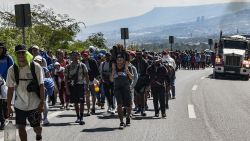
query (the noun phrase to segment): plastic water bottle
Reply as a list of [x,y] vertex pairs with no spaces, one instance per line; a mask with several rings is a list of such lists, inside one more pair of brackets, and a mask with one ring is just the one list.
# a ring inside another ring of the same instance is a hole
[[14,124],[13,125],[12,121],[8,121],[10,122],[5,126],[4,131],[4,141],[16,141],[16,128]]

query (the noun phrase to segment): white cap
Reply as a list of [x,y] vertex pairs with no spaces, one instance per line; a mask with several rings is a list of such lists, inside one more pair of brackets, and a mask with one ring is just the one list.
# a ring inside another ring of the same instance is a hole
[[60,65],[60,63],[59,62],[55,62],[54,66],[55,65]]
[[42,62],[43,58],[39,55],[35,57],[34,60],[34,61],[38,61]]

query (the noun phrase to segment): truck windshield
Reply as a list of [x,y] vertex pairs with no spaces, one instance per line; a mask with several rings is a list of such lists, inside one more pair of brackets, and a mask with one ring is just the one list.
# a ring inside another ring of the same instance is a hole
[[238,41],[224,40],[224,48],[235,49],[239,49],[246,50],[247,48],[247,42]]

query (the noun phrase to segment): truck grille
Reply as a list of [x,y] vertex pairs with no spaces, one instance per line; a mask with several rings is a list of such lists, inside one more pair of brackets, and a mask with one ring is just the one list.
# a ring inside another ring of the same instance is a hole
[[225,65],[228,66],[240,66],[240,58],[241,60],[240,56],[226,56],[226,61]]

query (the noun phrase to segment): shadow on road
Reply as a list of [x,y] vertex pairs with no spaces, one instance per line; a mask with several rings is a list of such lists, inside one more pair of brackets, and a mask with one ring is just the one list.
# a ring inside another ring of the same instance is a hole
[[64,115],[60,115],[56,116],[59,118],[70,117],[76,117],[76,115],[74,114],[62,114]]
[[70,126],[74,124],[72,123],[51,123],[47,125],[44,125],[45,127],[56,126],[56,127],[61,126]]
[[96,116],[100,119],[118,119],[118,115],[101,115],[103,116],[99,115],[101,116]]
[[101,127],[99,128],[88,129],[84,129],[80,132],[108,132],[117,130],[120,128],[113,128],[105,127]]
[[238,81],[245,81],[247,80],[242,80],[242,77],[240,77],[236,75],[228,75],[220,76],[216,78],[215,79],[213,74],[210,74],[210,75],[205,78],[208,78],[216,80],[223,80]]
[[133,116],[133,118],[131,119],[136,120],[156,120],[161,118],[159,117],[157,118],[153,116],[144,116],[146,117],[139,116],[135,116],[137,115]]

